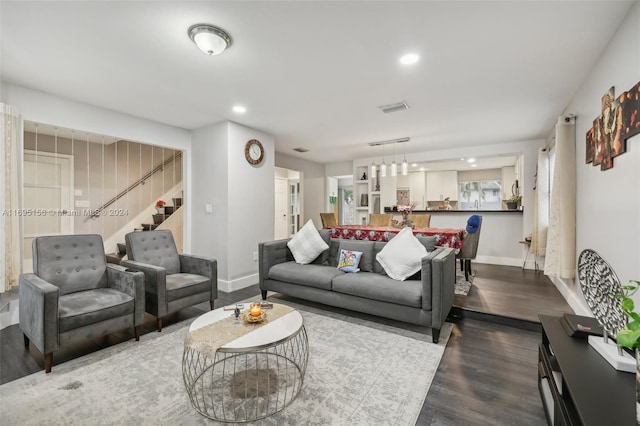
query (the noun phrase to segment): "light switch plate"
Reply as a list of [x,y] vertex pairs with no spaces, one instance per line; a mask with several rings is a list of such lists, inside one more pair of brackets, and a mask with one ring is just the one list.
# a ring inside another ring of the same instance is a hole
[[212,204],[210,203],[206,203],[205,206],[205,212],[208,213],[212,213]]

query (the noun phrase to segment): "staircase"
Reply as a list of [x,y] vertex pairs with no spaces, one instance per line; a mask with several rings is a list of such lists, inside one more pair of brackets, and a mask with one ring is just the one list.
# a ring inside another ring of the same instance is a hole
[[[141,224],[141,228],[137,228],[133,231],[147,231],[156,229],[160,225],[180,207],[182,206],[183,198],[173,198],[173,206],[164,205],[164,213],[156,214],[152,214],[153,223],[145,223]],[[112,254],[107,254],[106,257],[108,263],[120,264],[120,262],[126,254],[126,244],[121,243],[117,243],[117,252]]]

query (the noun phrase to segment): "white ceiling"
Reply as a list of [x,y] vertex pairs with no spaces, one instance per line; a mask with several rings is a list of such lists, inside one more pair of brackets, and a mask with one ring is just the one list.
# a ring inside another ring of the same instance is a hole
[[[1,1],[1,80],[190,130],[228,119],[275,135],[277,151],[320,162],[343,161],[375,155],[368,142],[411,136],[405,153],[545,138],[630,9],[633,1],[446,1],[250,2],[114,1],[110,2],[42,1]],[[187,28],[196,23],[209,23],[227,30],[234,41],[230,49],[217,57],[201,53],[187,36]],[[376,107],[405,100],[411,108],[405,111],[385,115]],[[418,53],[422,59],[412,67],[400,66],[398,58],[408,52]],[[234,114],[230,108],[240,103],[249,110],[243,115]],[[291,150],[298,146],[311,150],[303,155]]]

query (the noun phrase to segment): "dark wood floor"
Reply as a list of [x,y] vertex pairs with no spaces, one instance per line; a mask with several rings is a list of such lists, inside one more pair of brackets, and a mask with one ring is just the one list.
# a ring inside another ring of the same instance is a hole
[[[519,327],[520,323],[537,323],[537,312],[553,314],[571,311],[555,288],[543,274],[530,271],[523,271],[519,268],[474,264],[476,274],[468,297],[455,297],[456,309],[465,313],[449,319],[455,325],[418,420],[417,425],[545,425],[546,421],[537,387],[537,346],[540,340],[540,333],[528,327]],[[16,324],[0,331],[0,384],[43,370],[42,355],[31,346],[27,352],[23,345],[21,332]],[[55,353],[53,368],[60,363],[132,338],[133,332],[121,332],[69,349],[63,349]],[[220,293],[215,306],[221,306],[259,295],[259,288],[255,285],[232,293]],[[209,309],[206,303],[182,311],[164,320],[167,325],[200,315]],[[155,318],[147,315],[142,334],[155,332]],[[517,319],[515,321],[494,321],[495,318]],[[319,306],[309,302],[295,299],[297,303]],[[326,307],[324,308],[349,314],[349,311]],[[404,323],[393,323],[400,328]],[[283,297],[275,294],[269,298]],[[376,321],[376,317],[364,316]]]

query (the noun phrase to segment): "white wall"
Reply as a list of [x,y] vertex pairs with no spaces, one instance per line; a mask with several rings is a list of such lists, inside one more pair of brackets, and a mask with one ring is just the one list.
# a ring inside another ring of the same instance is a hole
[[[192,253],[217,259],[219,281],[225,280],[228,276],[228,252],[227,248],[229,236],[227,224],[228,220],[228,176],[227,169],[228,143],[228,123],[223,122],[192,131],[192,148],[193,156],[191,174],[193,176],[191,208],[188,222],[192,222],[192,228],[196,234],[192,240]],[[206,213],[206,204],[211,204],[211,213]]]
[[[191,133],[184,129],[79,102],[52,95],[47,93],[7,83],[0,82],[0,100],[15,107],[24,120],[53,125],[61,127],[155,145],[178,149],[183,151],[183,187],[185,202],[184,207],[187,211],[190,207],[191,191],[191,152]],[[184,222],[184,249],[186,253],[191,252],[191,225],[189,221]]]
[[[512,266],[521,266],[526,252],[522,244],[517,243],[524,238],[520,234],[522,228],[523,214],[516,212],[478,212],[482,217],[482,224],[476,262],[481,263]],[[466,228],[466,224],[469,217],[475,213],[472,211],[462,211],[458,212],[433,213],[430,222],[430,226],[436,228]],[[530,268],[534,267],[533,256],[530,257],[531,262],[526,265]]]
[[[225,122],[192,131],[193,168],[192,172],[194,192],[192,222],[194,232],[193,253],[216,258],[218,262],[218,290],[229,292],[257,283],[258,263],[254,258],[259,242],[272,240],[274,223],[274,138],[266,133],[231,122]],[[257,138],[266,150],[262,164],[254,166],[246,161],[244,153],[246,141]],[[204,211],[207,204],[212,204],[211,214]]]
[[301,221],[302,226],[311,218],[314,224],[318,229],[322,228],[322,223],[320,217],[320,213],[324,212],[325,200],[328,195],[325,183],[325,165],[278,152],[275,152],[275,166],[285,168],[302,172],[301,188],[301,192],[303,199],[303,209]]
[[[601,112],[601,98],[611,86],[615,86],[616,96],[632,88],[640,80],[640,3],[636,2],[625,20],[564,112],[576,114],[577,200],[576,240],[577,256],[583,250],[589,248],[596,251],[608,261],[624,285],[631,279],[640,281],[640,134],[627,141],[627,152],[613,159],[614,168],[604,171],[585,162],[585,135],[595,119]],[[575,311],[588,312],[578,285],[572,282],[557,282],[561,291]],[[636,294],[636,303],[640,302],[640,294]]]
[[[258,250],[258,243],[273,240],[274,230],[274,205],[275,141],[273,136],[260,131],[230,122],[227,159],[228,167],[227,229],[229,233],[227,250],[228,262],[228,273],[227,280],[233,284],[231,290],[258,283],[258,261],[253,259]],[[258,139],[264,147],[265,156],[261,165],[253,166],[246,161],[244,153],[246,142],[252,139]]]

